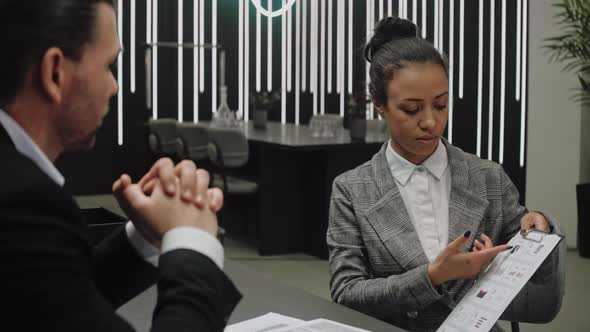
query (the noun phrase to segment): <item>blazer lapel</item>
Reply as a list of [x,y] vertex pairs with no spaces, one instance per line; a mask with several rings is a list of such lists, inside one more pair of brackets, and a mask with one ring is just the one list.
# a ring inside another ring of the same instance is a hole
[[477,232],[484,216],[489,203],[486,197],[486,188],[485,184],[481,178],[469,175],[469,171],[467,163],[464,157],[464,152],[459,149],[452,146],[447,142],[443,140],[447,150],[451,175],[451,190],[449,202],[449,226],[448,228],[449,242],[454,240],[469,229],[471,232],[471,239],[464,246],[463,250],[469,250],[472,241],[478,236]]
[[385,151],[387,147],[387,143],[385,143],[379,152],[372,158],[373,172],[373,177],[377,185],[379,198],[376,203],[367,210],[365,214],[366,218],[393,258],[406,270],[428,263],[428,260],[422,248],[416,231],[411,221],[403,200],[396,183],[391,173],[385,157]]
[[[422,248],[416,231],[411,221],[400,192],[388,166],[385,156],[386,142],[379,152],[372,158],[373,174],[380,196],[374,205],[366,211],[364,215],[392,256],[404,269],[408,270],[429,262]],[[451,190],[449,202],[449,214],[448,241],[452,241],[468,230],[471,230],[471,238],[464,246],[463,250],[469,250],[482,221],[489,203],[486,198],[485,184],[480,177],[470,177],[468,166],[462,151],[443,140],[449,157],[449,165],[451,173]]]

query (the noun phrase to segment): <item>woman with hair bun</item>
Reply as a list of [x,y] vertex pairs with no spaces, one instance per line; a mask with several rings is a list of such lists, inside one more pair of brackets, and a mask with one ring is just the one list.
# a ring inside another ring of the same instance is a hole
[[[408,20],[388,17],[377,23],[373,36],[365,48],[365,56],[370,65],[370,92],[374,105],[388,126],[391,138],[370,161],[337,177],[333,183],[327,239],[329,252],[331,294],[334,301],[410,330],[425,331],[436,330],[472,286],[477,275],[496,254],[510,248],[505,244],[519,231],[533,228],[549,232],[561,232],[557,221],[540,212],[530,212],[519,204],[519,193],[501,166],[491,161],[483,160],[452,145],[442,137],[448,118],[448,67],[446,59],[427,41],[418,36],[416,26]],[[564,241],[546,260],[504,313],[501,319],[542,323],[552,320],[559,311],[563,294],[565,245]],[[496,323],[492,331],[503,331]]]

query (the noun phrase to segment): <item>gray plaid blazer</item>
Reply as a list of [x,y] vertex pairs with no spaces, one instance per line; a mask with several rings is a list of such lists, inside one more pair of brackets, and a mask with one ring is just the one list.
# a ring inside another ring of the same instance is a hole
[[[473,284],[473,280],[457,280],[448,282],[436,288],[431,284],[427,272],[428,262],[385,157],[386,142],[381,149],[370,161],[337,177],[334,182],[331,200],[327,241],[329,253],[331,295],[334,301],[406,329],[422,331],[436,330]],[[471,237],[463,250],[469,250],[478,235],[485,233],[497,244],[505,243],[519,231],[521,218],[528,210],[519,204],[519,193],[500,165],[481,159],[443,141],[447,149],[452,182],[449,204],[449,242],[470,229]],[[564,291],[566,241],[562,241],[557,249],[546,260],[504,313],[501,319],[537,323],[547,322],[553,319],[559,311]],[[561,233],[558,223],[552,218],[545,214],[546,218],[554,226],[554,232]],[[497,324],[492,331],[503,331]]]

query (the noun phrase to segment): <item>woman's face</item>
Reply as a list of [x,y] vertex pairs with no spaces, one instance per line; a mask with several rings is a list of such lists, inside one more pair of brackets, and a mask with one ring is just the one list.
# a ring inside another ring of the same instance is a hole
[[400,156],[417,165],[426,160],[436,149],[446,126],[448,117],[447,105],[448,101],[448,79],[443,66],[438,64],[418,63],[409,65],[394,72],[393,77],[386,86],[386,94],[387,98],[386,105],[375,105],[386,121],[388,125],[391,137],[391,146]]

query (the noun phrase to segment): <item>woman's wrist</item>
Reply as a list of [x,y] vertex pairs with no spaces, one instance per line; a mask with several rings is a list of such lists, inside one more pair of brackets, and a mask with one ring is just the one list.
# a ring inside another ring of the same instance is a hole
[[443,278],[442,278],[440,269],[438,268],[436,264],[430,263],[427,268],[428,275],[432,285],[436,287],[440,285],[444,282]]

